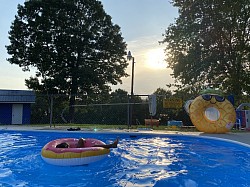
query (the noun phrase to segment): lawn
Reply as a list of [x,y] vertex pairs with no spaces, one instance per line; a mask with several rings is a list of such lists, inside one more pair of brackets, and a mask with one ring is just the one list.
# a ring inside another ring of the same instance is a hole
[[[127,125],[114,125],[96,124],[52,124],[51,127],[62,128],[66,128],[64,129],[71,128],[81,128],[82,130],[87,129],[85,130],[104,129],[115,129],[119,130],[134,129],[148,129],[159,130],[178,131],[183,131],[188,132],[188,131],[192,132],[196,132],[197,131],[195,127],[177,127],[173,126],[161,125],[159,127],[153,126],[153,127],[142,125],[133,125],[130,127]],[[48,127],[51,125],[49,124],[32,124],[31,127]]]
[[[150,130],[150,129],[162,131],[171,131],[190,132],[198,132],[198,130],[193,126],[185,126],[179,127],[173,126],[161,125],[158,127],[154,126],[151,128],[150,126],[140,125],[133,125],[130,127],[127,126],[129,125],[114,125],[96,124],[52,124],[51,127],[54,128],[64,129],[73,128],[78,128],[78,127],[82,130],[97,130],[106,129],[125,130],[130,129],[134,130],[138,129]],[[32,127],[50,127],[50,124],[33,124],[29,126]],[[240,130],[232,129],[231,132],[247,132],[244,130]]]

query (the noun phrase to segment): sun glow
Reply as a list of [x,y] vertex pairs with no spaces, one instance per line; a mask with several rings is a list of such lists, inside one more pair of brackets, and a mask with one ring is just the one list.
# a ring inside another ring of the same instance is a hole
[[155,69],[163,69],[167,67],[165,66],[167,66],[165,61],[164,60],[165,56],[164,54],[164,50],[162,48],[158,48],[156,49],[152,49],[147,52],[146,57],[146,64],[148,68]]

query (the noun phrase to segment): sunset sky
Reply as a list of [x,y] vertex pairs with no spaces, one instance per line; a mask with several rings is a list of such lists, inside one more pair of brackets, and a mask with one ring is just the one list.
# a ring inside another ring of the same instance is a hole
[[[172,70],[166,68],[166,63],[164,60],[164,51],[165,45],[159,45],[159,41],[163,40],[163,34],[170,23],[174,23],[175,18],[179,17],[177,9],[172,6],[168,0],[101,0],[105,9],[106,13],[110,15],[114,24],[118,24],[121,28],[122,35],[127,44],[127,50],[131,52],[135,59],[134,90],[134,94],[152,94],[158,87],[167,89],[166,84],[173,82],[173,80],[170,75]],[[24,4],[24,0],[1,0],[0,13],[0,24],[1,22],[0,34],[0,89],[27,89],[23,81],[34,74],[34,71],[28,72],[23,72],[21,68],[16,65],[12,65],[7,62],[8,55],[5,46],[9,44],[8,33],[11,24],[17,11],[17,4]],[[123,85],[112,86],[113,90],[120,88],[130,92],[131,86],[131,76],[128,77],[123,79]],[[131,62],[126,71],[130,76],[131,74]]]

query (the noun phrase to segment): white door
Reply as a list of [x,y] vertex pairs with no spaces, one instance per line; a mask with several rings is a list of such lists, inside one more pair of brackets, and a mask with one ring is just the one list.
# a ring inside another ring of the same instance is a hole
[[23,108],[23,104],[13,104],[12,107],[12,124],[22,124]]

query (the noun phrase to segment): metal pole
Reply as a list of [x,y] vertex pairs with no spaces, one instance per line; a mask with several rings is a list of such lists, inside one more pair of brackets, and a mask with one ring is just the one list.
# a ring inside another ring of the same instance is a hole
[[135,60],[134,62],[134,57],[132,57],[132,71],[131,86],[131,100],[130,104],[131,102],[130,107],[130,128],[132,126],[133,120],[133,107],[134,99],[133,101],[134,97],[134,91],[133,93],[134,82],[134,66]]
[[128,128],[129,130],[130,124],[130,97],[128,93],[128,97],[127,100],[128,98],[127,112],[127,122]]
[[135,60],[134,62],[134,57],[132,56],[130,51],[128,51],[127,58],[129,61],[132,60],[132,71],[131,86],[131,93],[130,97],[131,97],[129,100],[129,127],[133,126],[132,125],[133,115],[133,111],[134,95],[133,89],[134,85],[134,66]]

